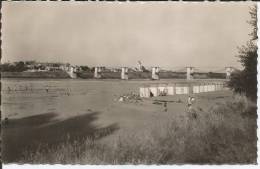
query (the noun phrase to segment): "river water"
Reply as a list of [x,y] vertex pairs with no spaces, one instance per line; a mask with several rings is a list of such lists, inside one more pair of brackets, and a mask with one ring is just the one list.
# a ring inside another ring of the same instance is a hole
[[2,118],[6,117],[11,118],[16,118],[46,113],[57,113],[62,116],[63,115],[68,116],[77,114],[81,114],[89,110],[101,111],[113,103],[116,98],[125,93],[133,92],[137,93],[140,85],[144,81],[125,81],[115,80],[111,81],[87,80],[79,80],[65,79],[59,80],[37,79],[32,80],[30,79],[2,79]]
[[[133,92],[139,95],[139,87],[145,84],[158,83],[158,81],[138,80],[131,80],[127,81],[119,80],[92,80],[70,79],[2,79],[2,118],[18,118],[47,113],[53,113],[57,114],[61,117],[68,117],[82,114],[88,111],[97,111],[101,112],[113,105],[120,95],[127,94]],[[169,83],[182,82],[186,80],[160,80],[159,83]]]

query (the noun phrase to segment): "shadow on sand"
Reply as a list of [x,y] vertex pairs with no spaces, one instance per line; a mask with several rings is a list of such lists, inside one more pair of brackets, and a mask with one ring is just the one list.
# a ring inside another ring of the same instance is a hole
[[96,140],[111,134],[115,131],[119,129],[118,124],[113,124],[106,127],[101,128],[94,125],[93,122],[98,119],[98,114],[100,113],[94,112],[70,118],[65,120],[60,121],[53,119],[58,115],[52,113],[37,115],[19,119],[13,119],[8,121],[8,124],[4,124],[2,127],[2,136],[3,140],[2,149],[3,163],[14,163],[19,161],[24,151],[36,151],[39,147],[39,145],[44,144],[51,148],[59,145],[63,143],[74,142],[76,141],[79,142],[86,140],[87,138],[91,138]]

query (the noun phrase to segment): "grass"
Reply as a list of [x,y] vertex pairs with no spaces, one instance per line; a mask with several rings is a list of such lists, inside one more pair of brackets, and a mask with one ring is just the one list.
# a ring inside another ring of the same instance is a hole
[[92,135],[80,140],[74,139],[72,141],[69,135],[65,141],[55,146],[51,146],[42,144],[35,149],[28,149],[24,151],[22,157],[18,161],[22,163],[38,163],[89,164],[185,164],[252,164],[256,164],[257,150],[256,145],[257,141],[256,130],[256,105],[248,100],[245,96],[240,96],[236,95],[231,101],[217,104],[211,107],[210,111],[204,111],[202,108],[194,109],[192,113],[184,112],[178,117],[172,115],[169,119],[167,123],[160,124],[159,122],[152,127],[143,131],[136,133],[121,133],[114,140],[112,144],[105,144],[99,141]]

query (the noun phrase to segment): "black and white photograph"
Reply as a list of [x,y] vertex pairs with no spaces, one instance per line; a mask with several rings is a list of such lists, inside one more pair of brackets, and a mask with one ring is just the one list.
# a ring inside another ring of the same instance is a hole
[[217,2],[184,3],[180,2],[80,2],[72,1],[20,2],[4,1],[1,8],[1,119],[1,156],[3,164],[70,164],[93,165],[183,165],[187,164],[198,165],[257,165],[257,160],[257,28],[257,13],[258,7],[256,2],[223,3]]

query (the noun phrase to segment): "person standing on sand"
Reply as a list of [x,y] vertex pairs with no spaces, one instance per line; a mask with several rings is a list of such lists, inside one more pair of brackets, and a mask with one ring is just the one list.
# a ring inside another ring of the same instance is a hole
[[70,94],[70,90],[71,89],[67,88],[67,93],[68,97]]
[[167,112],[167,101],[165,101],[164,104],[164,111]]
[[46,88],[47,89],[45,89],[48,94],[49,89],[47,85]]
[[190,96],[188,98],[188,102],[187,106],[188,108],[188,112],[191,112],[192,108],[192,105],[195,100],[195,98]]

